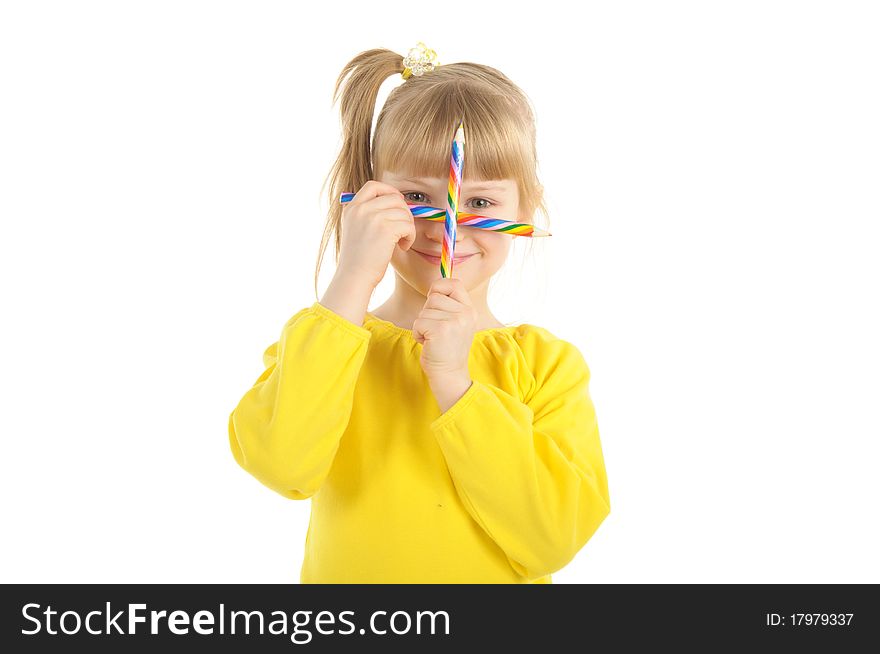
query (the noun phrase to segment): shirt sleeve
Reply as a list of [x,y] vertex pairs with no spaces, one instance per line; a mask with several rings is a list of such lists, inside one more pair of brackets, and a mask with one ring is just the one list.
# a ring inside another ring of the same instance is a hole
[[461,398],[429,426],[441,449],[457,491],[470,515],[504,552],[515,571],[533,581],[565,566],[590,538],[610,512],[610,500],[595,411],[589,392],[590,369],[575,346],[561,339],[548,344],[549,356],[543,357],[534,370],[535,387],[523,401],[497,387],[475,379]]
[[317,492],[329,472],[342,435],[349,422],[357,378],[365,358],[371,333],[317,302],[292,317],[284,326],[279,340],[264,351],[263,361],[266,368],[229,416],[229,445],[238,464],[266,486],[290,499],[305,499]]

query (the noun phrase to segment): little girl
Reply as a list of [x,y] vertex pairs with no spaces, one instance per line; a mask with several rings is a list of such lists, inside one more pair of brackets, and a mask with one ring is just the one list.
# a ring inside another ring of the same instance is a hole
[[[487,307],[488,282],[506,260],[512,236],[461,225],[457,230],[452,278],[438,272],[444,223],[415,219],[406,203],[445,207],[452,129],[461,116],[468,136],[459,205],[462,211],[526,223],[544,206],[536,173],[534,117],[524,93],[497,69],[473,63],[408,68],[399,54],[384,48],[361,52],[345,66],[335,84],[334,103],[348,75],[341,97],[344,142],[330,174],[330,208],[317,268],[331,236],[335,235],[337,270],[322,299],[296,313],[283,326],[279,339],[263,352],[264,371],[229,415],[229,442],[236,462],[264,485],[290,499],[313,498],[300,583],[551,583],[551,573],[565,566],[596,531],[611,509],[594,405],[588,391],[590,370],[576,346],[535,325],[504,326]],[[390,263],[395,271],[396,287],[388,301],[370,313],[367,304]],[[380,86],[392,74],[405,78],[390,94],[377,119],[371,150],[372,115]],[[340,205],[340,192],[357,191],[353,201]]]

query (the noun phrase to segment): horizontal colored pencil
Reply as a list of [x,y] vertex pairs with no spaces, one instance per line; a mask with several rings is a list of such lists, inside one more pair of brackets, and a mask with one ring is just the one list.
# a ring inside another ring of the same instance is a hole
[[[520,223],[459,211],[457,221],[458,226],[472,227],[505,233],[515,236],[538,237],[552,236],[551,233],[529,224]],[[407,203],[413,216],[419,218],[439,222],[445,221],[446,209],[424,205]],[[355,193],[343,192],[340,197],[340,204],[349,202],[354,198]]]

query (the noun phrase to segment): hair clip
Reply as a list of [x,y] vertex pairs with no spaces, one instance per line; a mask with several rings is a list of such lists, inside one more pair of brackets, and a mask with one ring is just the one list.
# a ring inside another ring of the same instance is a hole
[[401,74],[404,80],[408,79],[412,75],[420,76],[427,72],[431,72],[437,67],[441,65],[434,50],[429,48],[422,42],[418,42],[416,46],[410,49],[408,54],[403,60],[404,69]]

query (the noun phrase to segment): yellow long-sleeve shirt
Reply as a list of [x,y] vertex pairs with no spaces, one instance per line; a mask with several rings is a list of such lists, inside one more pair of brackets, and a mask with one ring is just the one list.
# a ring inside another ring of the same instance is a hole
[[360,327],[317,302],[288,319],[278,340],[263,352],[264,371],[229,416],[229,442],[236,462],[264,485],[290,499],[312,498],[300,583],[551,583],[551,573],[567,564],[595,532],[611,509],[594,405],[587,389],[591,372],[576,346],[530,324],[477,331],[468,360],[472,386],[442,415],[419,362],[422,347],[408,330],[368,314]]

